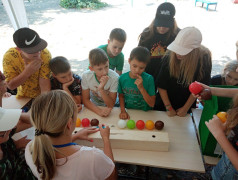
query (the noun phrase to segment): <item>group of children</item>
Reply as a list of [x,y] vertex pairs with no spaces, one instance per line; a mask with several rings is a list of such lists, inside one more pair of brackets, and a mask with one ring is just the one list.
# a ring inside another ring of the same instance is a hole
[[[35,98],[31,108],[31,123],[36,129],[34,140],[27,145],[25,155],[26,161],[35,177],[45,179],[65,179],[69,178],[96,179],[116,179],[116,173],[109,137],[110,131],[109,127],[96,129],[92,128],[84,129],[73,135],[78,112],[82,109],[82,104],[95,113],[103,117],[107,117],[114,106],[120,106],[121,112],[118,118],[125,119],[131,118],[126,109],[151,110],[165,110],[169,116],[185,116],[196,103],[196,97],[189,92],[188,87],[193,81],[200,81],[204,87],[210,88],[204,84],[225,85],[238,85],[237,61],[229,62],[226,66],[223,74],[211,78],[211,52],[201,44],[203,35],[196,27],[189,27],[179,30],[175,20],[175,8],[172,3],[165,2],[158,7],[154,21],[139,35],[139,46],[131,51],[128,61],[130,68],[129,72],[123,73],[124,57],[122,50],[126,41],[126,32],[118,27],[112,30],[107,44],[91,50],[89,54],[89,69],[80,76],[72,73],[69,61],[65,57],[59,56],[51,58],[50,52],[46,49],[47,43],[34,30],[27,28],[18,29],[13,35],[13,39],[17,47],[9,49],[4,56],[3,63],[4,74],[1,79],[0,90],[2,97],[6,90],[6,85],[11,90],[17,89],[17,96]],[[224,127],[214,118],[211,122],[207,122],[207,126],[217,139],[219,143],[226,143],[225,146],[221,145],[231,162],[234,171],[230,172],[229,177],[237,173],[237,161],[233,159],[238,156],[237,151],[238,137],[237,132],[232,129],[237,127],[237,98],[233,108],[228,114],[227,132],[233,132],[234,136],[229,141],[225,141]],[[88,134],[95,132],[100,131],[104,144],[104,153],[96,148],[82,147],[72,142],[78,139],[88,139]],[[5,116],[0,116],[1,121],[0,128],[0,162],[6,165],[6,156],[7,152],[2,150],[7,142],[11,130],[17,125],[17,120],[10,126],[3,126],[7,119],[1,120]],[[25,123],[29,123],[29,116],[24,113],[20,119]],[[218,171],[215,167],[211,175],[215,179],[219,179]],[[214,95],[224,95],[222,91],[211,88]],[[0,176],[5,166],[0,165]],[[237,90],[231,90],[231,94],[237,94]],[[19,115],[14,118],[19,119]]]

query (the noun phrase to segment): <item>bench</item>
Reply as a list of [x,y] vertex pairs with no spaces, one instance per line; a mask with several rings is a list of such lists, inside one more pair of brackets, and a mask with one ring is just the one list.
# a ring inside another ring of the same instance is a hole
[[207,5],[206,9],[208,12],[208,6],[211,5],[215,5],[215,10],[216,12],[217,2],[218,1],[208,0],[195,0],[195,7],[197,2],[202,2],[202,8],[205,2]]

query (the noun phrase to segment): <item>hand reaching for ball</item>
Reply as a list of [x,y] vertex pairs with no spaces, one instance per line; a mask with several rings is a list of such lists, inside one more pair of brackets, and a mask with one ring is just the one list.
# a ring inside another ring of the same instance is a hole
[[[103,140],[104,141],[109,140],[110,134],[110,130],[109,126],[105,126],[104,125],[100,124],[99,126],[100,134]],[[101,126],[104,126],[104,129],[103,127]]]
[[129,114],[125,111],[126,112],[121,112],[119,115],[120,120],[121,119],[125,119],[123,120],[127,119],[131,119],[130,118]]

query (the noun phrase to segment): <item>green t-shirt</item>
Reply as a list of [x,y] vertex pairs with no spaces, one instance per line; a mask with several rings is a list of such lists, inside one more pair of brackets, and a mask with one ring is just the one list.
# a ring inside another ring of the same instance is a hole
[[106,53],[109,59],[109,68],[113,70],[121,71],[123,70],[124,62],[124,56],[122,52],[115,57],[111,58],[111,56],[110,58],[107,52],[107,46],[109,45],[105,44],[107,45],[102,45],[97,48],[103,49]]
[[[136,79],[132,79],[129,75],[129,72],[122,74],[119,78],[118,93],[124,94],[125,106],[126,108],[131,109],[135,109],[147,111],[152,109],[146,102],[143,97],[136,84],[134,84],[134,83]],[[150,96],[154,96],[155,94],[155,89],[154,80],[152,76],[144,72],[141,75],[141,76],[143,80],[143,85],[145,89]]]

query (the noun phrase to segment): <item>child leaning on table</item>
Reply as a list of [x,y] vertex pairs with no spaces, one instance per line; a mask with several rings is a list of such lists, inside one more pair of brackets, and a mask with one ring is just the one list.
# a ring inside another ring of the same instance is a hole
[[81,146],[72,142],[78,139],[83,140],[90,140],[87,135],[98,131],[98,129],[92,128],[86,128],[79,131],[73,135],[72,134],[75,130],[77,115],[78,114],[77,107],[73,99],[65,91],[59,90],[55,90],[41,95],[36,98],[32,105],[31,112],[31,121],[36,130],[35,131],[35,137],[32,142],[28,143],[25,152],[26,161],[35,176],[39,179],[49,180],[50,179],[60,180],[71,179],[93,180],[116,179],[116,175],[114,161],[109,138],[110,130],[108,126],[104,130],[100,124],[99,128],[104,145],[104,152],[94,147]]
[[220,160],[216,166],[213,169],[211,173],[213,180],[228,179],[237,179],[238,177],[238,93],[233,100],[233,106],[227,113],[227,119],[226,123],[223,124],[215,114],[213,117],[213,119],[208,122],[205,122],[208,128],[222,148],[224,152]]
[[72,73],[70,64],[68,60],[65,57],[59,56],[50,60],[50,61],[49,65],[52,72],[52,75],[50,79],[51,83],[51,90],[53,90],[60,89],[66,91],[74,100],[78,107],[78,110],[79,112],[82,108],[81,102],[82,94],[81,81],[81,77],[77,75]]
[[130,71],[121,75],[119,79],[119,84],[118,89],[119,97],[121,112],[119,116],[122,119],[129,119],[130,117],[125,108],[132,109],[137,109],[146,111],[151,109],[154,107],[155,101],[155,91],[154,80],[152,76],[144,72],[145,69],[150,59],[150,53],[147,48],[139,46],[132,50],[128,61],[130,65]]
[[106,53],[108,57],[109,61],[109,68],[113,70],[117,70],[116,71],[120,76],[122,73],[122,72],[124,64],[124,54],[121,52],[123,48],[126,41],[126,33],[123,29],[119,28],[116,28],[111,31],[108,41],[108,44],[99,46],[99,48],[104,50]]
[[[96,48],[92,50],[91,50],[89,54],[89,59],[90,63],[89,70],[85,71],[82,76],[82,93],[84,106],[86,107],[97,114],[103,117],[105,117],[109,115],[113,107],[114,107],[117,95],[118,83],[118,79],[119,75],[115,72],[113,70],[109,69],[109,62],[108,58],[106,54],[102,49]],[[97,106],[106,106],[106,108],[102,108]]]

